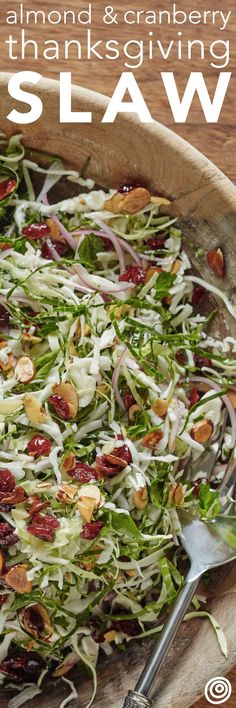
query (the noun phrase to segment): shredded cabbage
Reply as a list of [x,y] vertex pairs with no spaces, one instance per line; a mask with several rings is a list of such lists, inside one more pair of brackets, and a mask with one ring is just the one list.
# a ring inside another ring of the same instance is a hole
[[[161,630],[160,615],[175,599],[183,582],[179,515],[182,508],[197,511],[206,521],[215,517],[219,509],[218,493],[203,479],[189,480],[187,464],[200,460],[206,444],[218,434],[227,394],[236,397],[236,368],[233,354],[236,350],[236,339],[229,335],[223,343],[207,333],[208,320],[196,303],[196,287],[202,286],[221,299],[233,317],[236,309],[220,289],[195,276],[185,274],[192,267],[181,245],[181,233],[176,220],[159,213],[159,206],[151,200],[134,214],[112,208],[117,192],[94,189],[93,182],[74,170],[66,170],[60,160],[44,157],[45,168],[27,157],[19,135],[7,140],[1,135],[3,181],[9,176],[11,190],[1,201],[0,270],[0,315],[1,331],[0,354],[0,541],[5,554],[4,584],[1,599],[3,641],[0,646],[0,679],[8,684],[19,678],[22,690],[8,705],[15,708],[41,692],[45,673],[61,675],[72,691],[59,708],[63,708],[78,695],[73,683],[63,676],[80,661],[91,671],[93,682],[91,705],[97,686],[96,665],[100,649],[109,655],[115,645],[123,646],[135,636],[147,637]],[[231,404],[231,417],[225,433],[214,479],[215,487],[221,479],[235,435],[234,412]],[[71,184],[71,196],[52,204],[51,190],[62,178]],[[225,637],[213,617],[202,611],[186,615],[210,617],[225,657],[227,653]],[[28,657],[34,658],[35,676],[28,676]],[[206,390],[197,384],[199,369],[206,382]],[[197,431],[205,426],[210,437],[203,440]],[[133,192],[128,186],[118,199],[124,199]],[[22,660],[15,668],[14,655]]]

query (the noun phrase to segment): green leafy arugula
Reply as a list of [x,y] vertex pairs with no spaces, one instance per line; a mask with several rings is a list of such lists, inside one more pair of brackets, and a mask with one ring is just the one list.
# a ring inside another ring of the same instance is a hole
[[98,253],[104,251],[105,247],[102,239],[91,233],[84,238],[80,246],[78,251],[80,260],[82,264],[89,268],[93,270],[96,268],[97,262],[97,257]]

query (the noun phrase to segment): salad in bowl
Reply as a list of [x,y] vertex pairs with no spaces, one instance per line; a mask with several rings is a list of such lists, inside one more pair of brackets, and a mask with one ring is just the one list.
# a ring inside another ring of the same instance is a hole
[[[96,693],[96,665],[100,652],[109,655],[115,645],[122,650],[131,639],[154,635],[161,630],[166,612],[182,586],[187,561],[178,540],[181,523],[178,512],[184,508],[197,511],[202,520],[214,519],[220,510],[218,490],[236,435],[236,340],[230,335],[221,341],[208,333],[208,323],[215,315],[207,300],[215,293],[235,319],[236,309],[220,287],[225,271],[224,253],[220,247],[201,254],[218,280],[216,287],[194,273],[182,243],[180,226],[175,218],[168,216],[169,200],[139,184],[123,184],[118,191],[100,189],[83,173],[67,169],[59,159],[26,153],[19,135],[6,140],[3,135],[0,174],[0,328],[0,601],[1,609],[0,678],[3,687],[16,687],[16,696],[8,704],[13,708],[43,692],[46,677],[67,682],[71,694],[61,704],[61,708],[78,694],[69,671],[75,678],[77,667],[86,666],[93,680],[90,705]],[[190,480],[187,471],[217,436],[226,406],[229,418],[211,486],[203,474]],[[226,641],[215,619],[209,614],[223,652],[227,652]],[[66,184],[65,195],[59,202],[54,196],[58,185]],[[192,615],[199,610],[199,597],[195,597]]]

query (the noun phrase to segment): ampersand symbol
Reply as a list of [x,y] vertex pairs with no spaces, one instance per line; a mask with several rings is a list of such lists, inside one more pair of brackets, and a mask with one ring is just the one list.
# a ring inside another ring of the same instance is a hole
[[103,18],[104,23],[109,24],[118,24],[117,19],[117,13],[114,13],[114,8],[111,6],[106,6],[105,9],[105,14]]

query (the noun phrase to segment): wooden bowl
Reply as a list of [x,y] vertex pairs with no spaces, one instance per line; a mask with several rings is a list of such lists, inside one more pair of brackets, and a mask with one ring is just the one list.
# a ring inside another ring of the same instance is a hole
[[[170,196],[172,200],[171,212],[180,217],[185,241],[185,245],[194,265],[209,282],[218,285],[216,278],[209,270],[204,257],[199,261],[196,257],[196,245],[206,249],[222,246],[225,255],[227,276],[220,283],[232,299],[236,298],[235,272],[236,254],[236,189],[226,177],[200,153],[168,129],[157,123],[141,125],[134,115],[120,115],[113,124],[101,124],[108,101],[107,97],[79,88],[73,87],[73,111],[91,110],[93,114],[93,124],[59,124],[59,82],[44,79],[35,87],[29,86],[28,90],[40,96],[44,105],[43,116],[35,123],[28,126],[14,125],[5,118],[12,108],[25,111],[25,104],[19,104],[9,97],[7,86],[10,75],[0,74],[0,101],[1,129],[9,136],[17,132],[22,132],[25,145],[58,155],[76,169],[80,169],[87,157],[91,157],[89,173],[99,185],[116,187],[128,181],[147,185],[156,193]],[[207,619],[199,619],[183,624],[155,687],[154,695],[158,696],[158,708],[186,708],[194,703],[203,692],[205,684],[210,678],[227,673],[236,661],[235,633],[236,629],[235,602],[236,576],[235,564],[231,564],[214,574],[210,587],[211,596],[207,605],[221,624],[228,640],[229,654],[227,661],[222,657],[212,628]],[[146,640],[141,643],[130,641],[126,653],[116,652],[109,658],[101,659],[98,668],[98,690],[94,705],[98,708],[121,708],[127,689],[133,688],[150,650],[151,642]],[[29,704],[45,708],[56,708],[69,689],[61,682],[49,688],[50,695],[38,696],[35,702]],[[218,316],[214,322],[214,330],[222,338],[226,331],[232,333],[236,323],[228,317],[219,299]],[[89,680],[79,679],[79,700],[74,704],[81,708],[85,706],[91,694],[91,684]],[[1,704],[2,708],[7,706],[8,699],[2,698]]]

